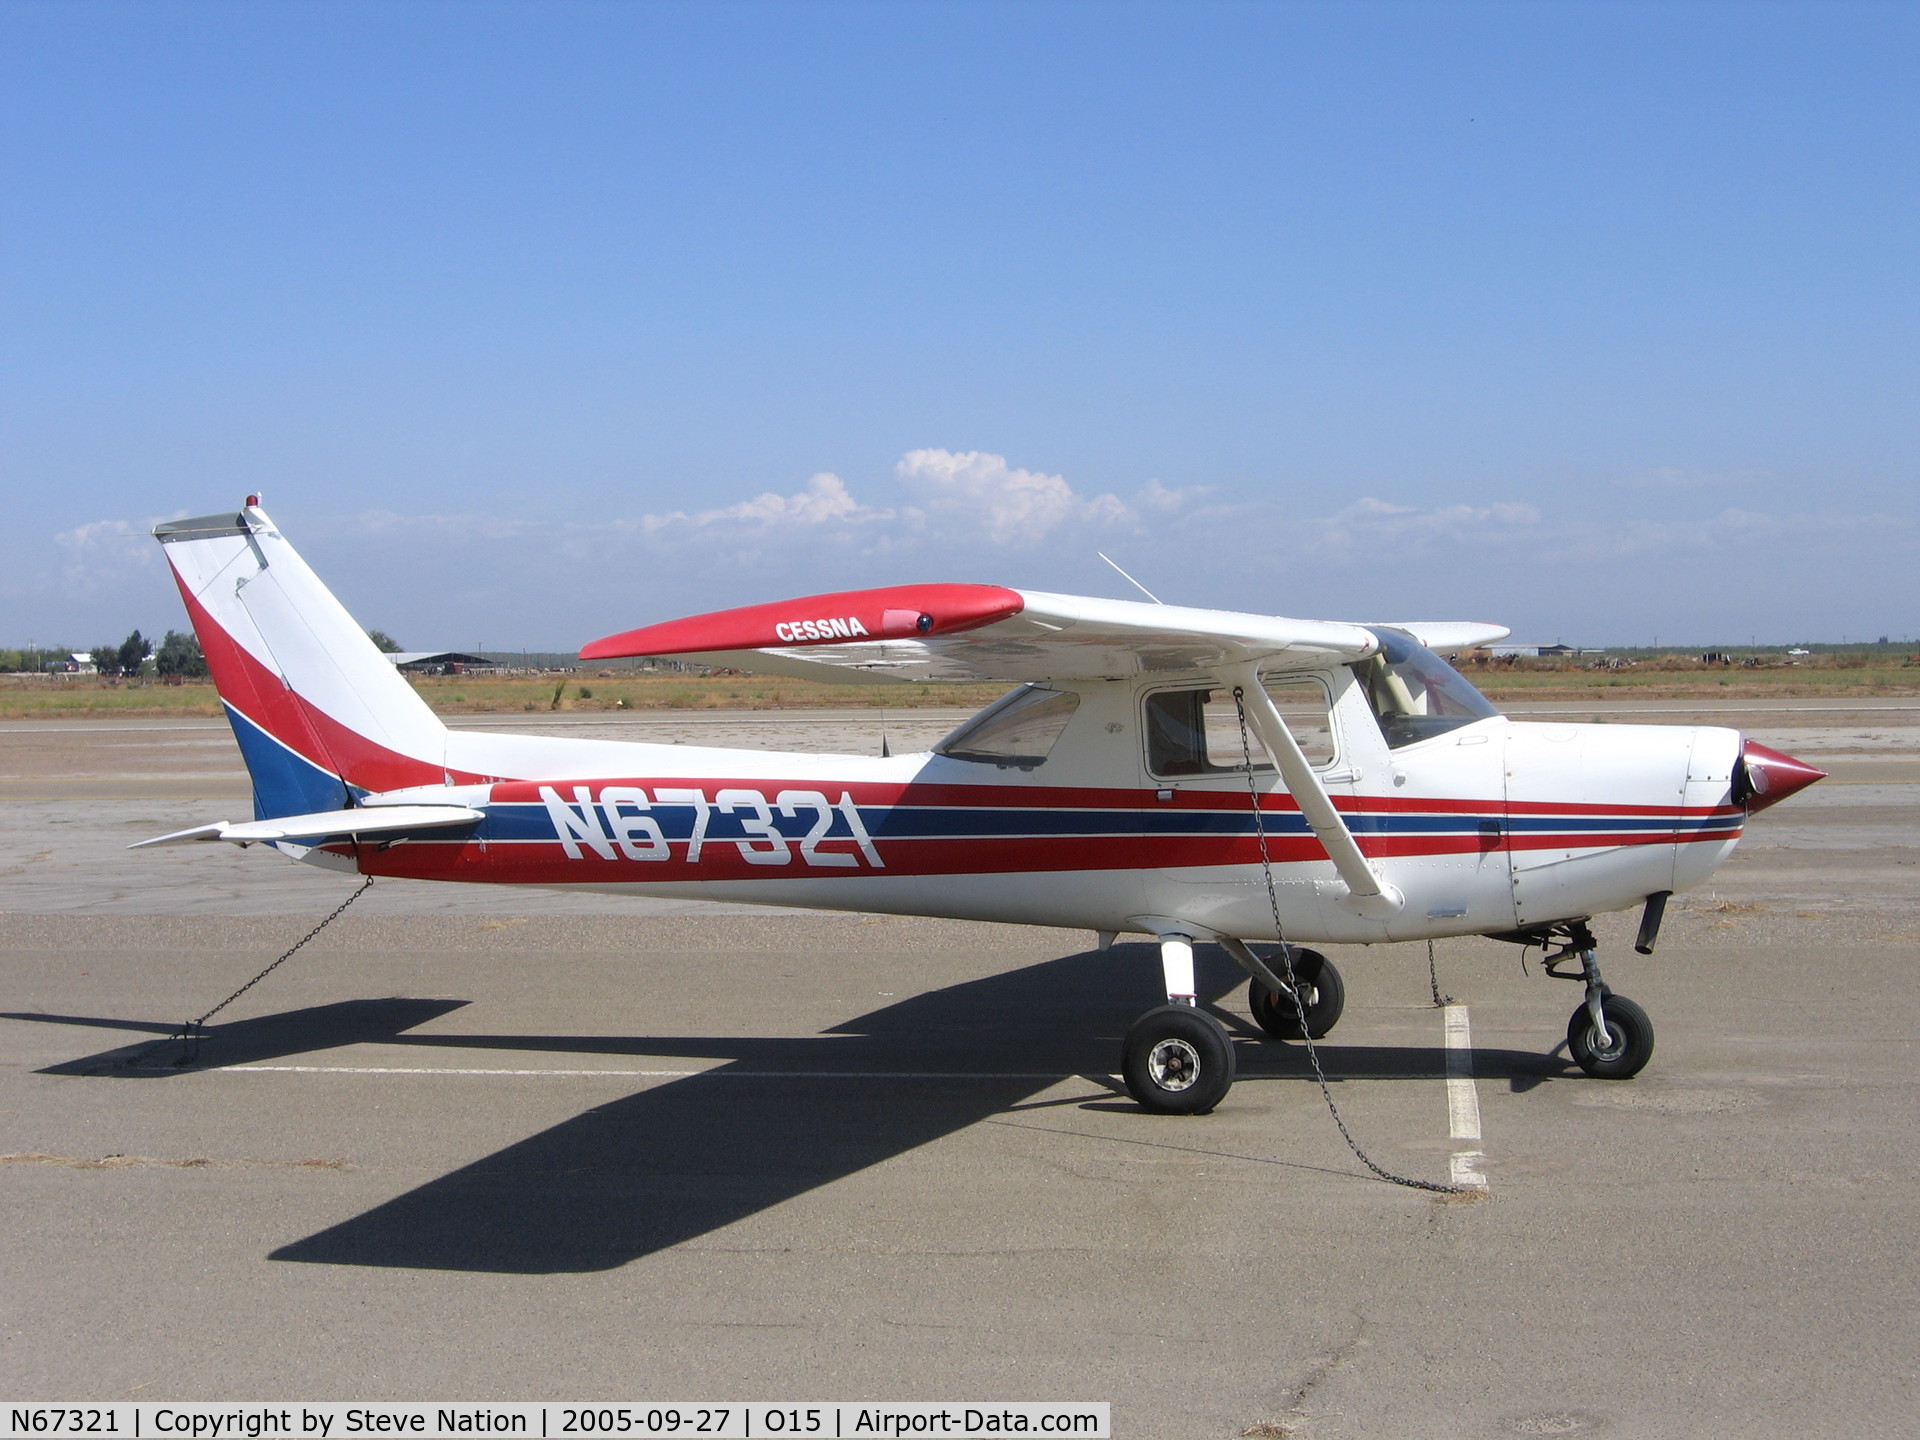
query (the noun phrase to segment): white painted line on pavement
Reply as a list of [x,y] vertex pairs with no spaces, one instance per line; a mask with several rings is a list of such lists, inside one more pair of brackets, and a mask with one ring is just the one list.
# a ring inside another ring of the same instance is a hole
[[1482,1139],[1481,1115],[1472,1068],[1472,1044],[1468,1007],[1461,1004],[1444,1006],[1446,1081],[1451,1139],[1461,1142],[1469,1142],[1474,1148],[1456,1150],[1451,1159],[1451,1178],[1455,1185],[1486,1188],[1488,1183],[1479,1166],[1484,1156],[1477,1146]]
[[1477,1141],[1482,1138],[1480,1113],[1471,1064],[1472,1046],[1468,1008],[1460,1003],[1444,1006],[1447,1087],[1451,1139]]
[[1481,1151],[1456,1151],[1451,1158],[1450,1171],[1450,1182],[1458,1187],[1488,1189],[1490,1185],[1479,1167],[1485,1156]]

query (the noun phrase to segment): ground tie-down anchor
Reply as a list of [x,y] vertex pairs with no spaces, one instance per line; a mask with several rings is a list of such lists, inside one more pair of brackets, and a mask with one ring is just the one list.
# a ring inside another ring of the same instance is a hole
[[201,1016],[185,1022],[163,1039],[154,1042],[123,1061],[125,1065],[138,1066],[157,1050],[179,1040],[183,1047],[181,1056],[170,1063],[168,1068],[184,1068],[197,1063],[201,1043],[206,1034],[206,1022],[232,1004],[289,959],[336,920],[374,884],[374,876],[367,875],[358,889],[354,891],[332,912],[258,973]]
[[205,1032],[199,1021],[189,1020],[182,1023],[176,1031],[167,1037],[167,1044],[178,1040],[182,1046],[181,1054],[170,1063],[173,1068],[183,1068],[196,1064],[199,1057],[201,1042]]

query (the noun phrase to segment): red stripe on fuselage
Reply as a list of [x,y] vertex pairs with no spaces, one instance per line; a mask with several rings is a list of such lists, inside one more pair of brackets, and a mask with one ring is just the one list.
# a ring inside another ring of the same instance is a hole
[[[490,793],[494,804],[541,804],[541,788],[553,785],[571,800],[575,786],[585,785],[597,795],[603,786],[703,788],[709,794],[720,788],[755,788],[768,795],[787,788],[824,789],[850,793],[861,807],[885,807],[1138,810],[1170,812],[1244,813],[1249,810],[1245,791],[1177,791],[1163,802],[1154,787],[1060,787],[1021,785],[850,781],[816,775],[781,778],[670,774],[594,777],[496,782]],[[1367,795],[1332,797],[1338,810],[1352,814],[1428,814],[1496,819],[1508,816],[1735,818],[1746,813],[1735,806],[1640,805],[1579,802],[1509,802],[1499,799],[1426,800]],[[1269,792],[1259,798],[1264,813],[1298,813],[1299,806],[1289,793]]]
[[[743,843],[764,847],[765,842],[707,838],[699,862],[687,862],[688,841],[672,841],[670,859],[639,861],[588,854],[569,858],[558,841],[454,842],[423,838],[389,850],[363,844],[357,853],[363,873],[408,878],[544,885],[878,877],[1177,869],[1259,865],[1261,854],[1256,836],[1202,836],[1098,835],[1039,837],[875,837],[885,867],[809,867],[794,846],[785,865],[754,864],[744,857]],[[1381,859],[1544,850],[1603,850],[1738,839],[1738,831],[1635,831],[1597,835],[1590,833],[1506,836],[1491,849],[1476,835],[1360,837],[1365,853]],[[1325,861],[1326,852],[1312,835],[1270,835],[1266,853],[1277,866]]]

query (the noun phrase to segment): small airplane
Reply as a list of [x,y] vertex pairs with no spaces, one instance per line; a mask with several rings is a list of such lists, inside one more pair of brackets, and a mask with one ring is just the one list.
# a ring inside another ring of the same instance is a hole
[[1225,1027],[1195,1001],[1194,944],[1216,943],[1250,974],[1250,1014],[1274,1038],[1324,1037],[1344,1008],[1345,981],[1317,946],[1476,935],[1549,948],[1548,972],[1586,986],[1568,1027],[1570,1055],[1592,1077],[1627,1078],[1648,1063],[1654,1034],[1646,1013],[1603,981],[1590,919],[1641,906],[1637,951],[1652,953],[1668,896],[1701,884],[1731,855],[1749,816],[1822,778],[1825,772],[1719,727],[1520,723],[1502,716],[1443,656],[1505,637],[1505,627],[1473,623],[1337,623],[960,584],[909,585],[820,595],[667,621],[592,641],[582,659],[671,655],[718,666],[847,682],[1001,681],[1017,686],[924,753],[871,758],[449,730],[378,650],[249,495],[243,509],[156,528],[253,782],[254,814],[140,842],[265,844],[306,863],[347,873],[1010,922],[1154,937],[1167,1000],[1130,1027],[1120,1067],[1128,1092],[1149,1112],[1207,1113],[1229,1093],[1236,1061]]

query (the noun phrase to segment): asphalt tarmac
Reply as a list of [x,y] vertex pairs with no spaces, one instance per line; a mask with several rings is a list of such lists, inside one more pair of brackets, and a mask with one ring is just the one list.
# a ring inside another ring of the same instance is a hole
[[[252,851],[125,852],[126,841],[245,809],[245,785],[224,726],[203,722],[0,723],[0,1399],[1108,1399],[1119,1437],[1915,1434],[1920,1326],[1914,1114],[1920,1070],[1920,701],[1872,707],[1585,707],[1562,718],[1731,723],[1836,775],[1764,815],[1712,886],[1675,902],[1656,957],[1630,953],[1631,916],[1603,925],[1608,979],[1653,1015],[1659,1048],[1634,1082],[1591,1082],[1565,1062],[1565,1022],[1579,994],[1493,941],[1442,941],[1436,971],[1454,1011],[1433,1006],[1424,945],[1339,950],[1350,1008],[1320,1053],[1353,1134],[1389,1170],[1444,1181],[1458,1151],[1445,1016],[1467,1023],[1485,1193],[1441,1198],[1376,1181],[1343,1145],[1298,1047],[1254,1039],[1232,968],[1203,950],[1203,981],[1242,1028],[1241,1082],[1213,1116],[1143,1116],[1111,1078],[1125,1026],[1160,997],[1149,946],[1097,953],[1079,932],[385,884],[221,1017],[193,1067],[156,1040],[239,984],[346,895],[353,883]],[[872,716],[596,719],[627,736],[874,751]]]

